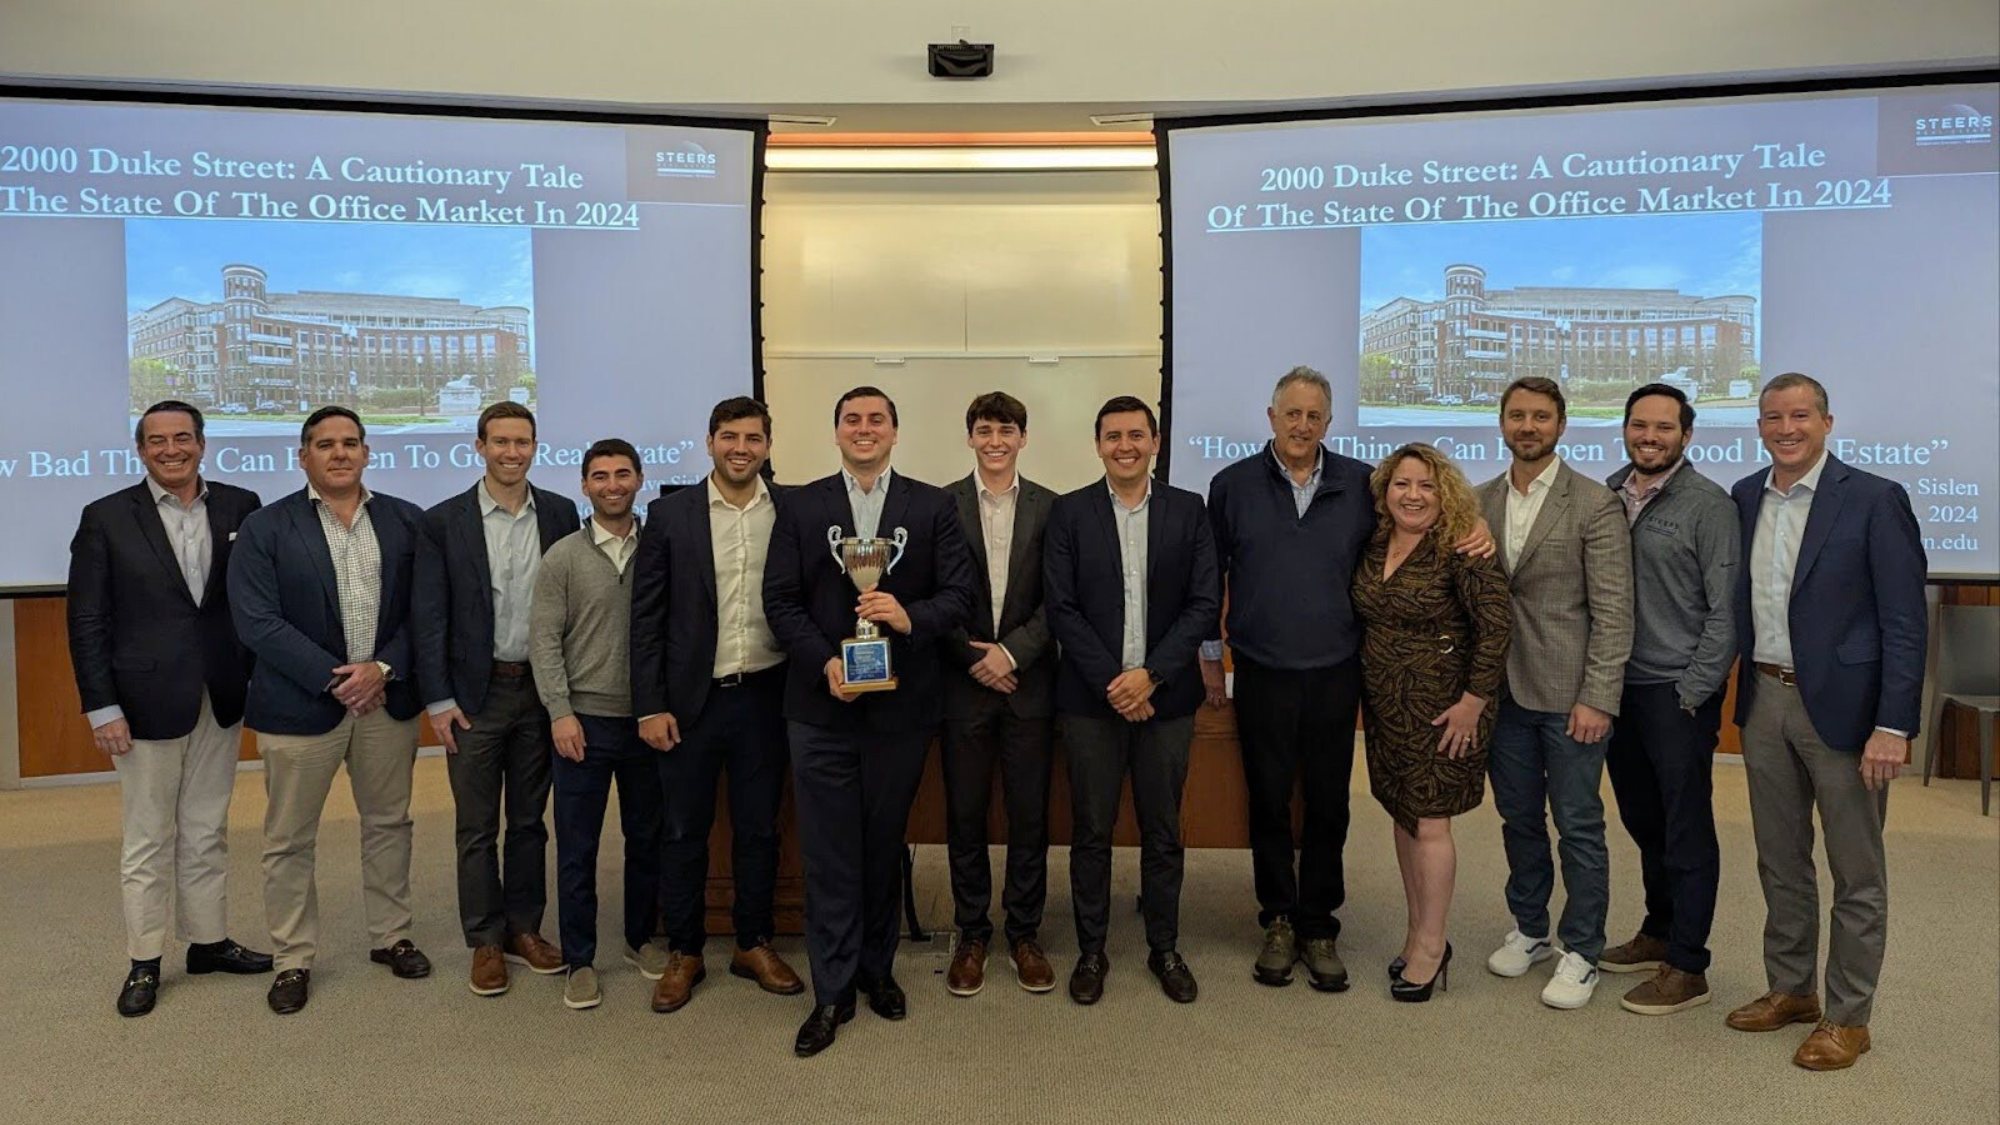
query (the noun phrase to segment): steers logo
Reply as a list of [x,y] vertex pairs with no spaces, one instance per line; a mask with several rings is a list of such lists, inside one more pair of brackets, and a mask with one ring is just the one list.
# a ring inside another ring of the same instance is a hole
[[1917,117],[1913,122],[1915,144],[1922,146],[1949,145],[1972,145],[1990,143],[1993,139],[1994,117],[1963,104],[1952,104],[1933,114]]
[[717,156],[696,142],[682,142],[678,147],[655,150],[653,154],[654,174],[658,177],[714,177],[717,173]]

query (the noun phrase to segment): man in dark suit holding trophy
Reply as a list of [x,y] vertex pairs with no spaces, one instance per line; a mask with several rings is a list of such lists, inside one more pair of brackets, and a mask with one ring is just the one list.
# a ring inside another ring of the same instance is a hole
[[[772,535],[764,578],[764,607],[774,635],[790,657],[785,696],[799,830],[807,877],[807,936],[816,1006],[794,1042],[799,1056],[815,1055],[833,1042],[839,1024],[853,1018],[856,991],[868,993],[870,1009],[889,1020],[904,1018],[907,998],[893,977],[905,828],[931,738],[941,718],[941,672],[936,648],[970,613],[974,574],[953,503],[941,489],[892,473],[888,462],[897,434],[896,405],[876,387],[860,387],[843,394],[834,411],[835,439],[843,458],[840,472],[798,488],[781,511]],[[879,636],[855,640],[863,623]]]

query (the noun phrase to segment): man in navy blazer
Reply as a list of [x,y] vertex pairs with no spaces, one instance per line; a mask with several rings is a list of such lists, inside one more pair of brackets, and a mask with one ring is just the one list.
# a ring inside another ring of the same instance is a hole
[[110,756],[124,790],[121,889],[131,965],[116,1005],[122,1016],[144,1015],[155,1005],[172,894],[189,974],[270,972],[271,957],[245,949],[226,937],[227,816],[236,774],[244,698],[251,660],[235,635],[224,580],[237,528],[261,504],[256,492],[201,478],[205,423],[198,408],[171,399],[150,406],[140,418],[134,436],[147,478],[85,506],[71,549],[67,609],[71,654],[79,695],[98,749]]
[[[833,414],[842,470],[791,492],[772,535],[764,578],[764,608],[773,632],[790,657],[783,706],[788,725],[801,844],[807,877],[807,934],[816,1006],[798,1033],[794,1051],[808,1057],[831,1045],[839,1024],[853,1017],[856,990],[867,993],[871,1010],[891,1021],[906,1015],[906,996],[892,975],[898,936],[898,905],[907,820],[942,705],[940,646],[969,616],[974,577],[955,506],[943,490],[890,471],[889,457],[897,436],[896,405],[879,389],[859,386],[840,397]],[[857,617],[885,626],[896,690],[847,692],[840,643],[855,634]],[[860,595],[829,549],[829,536],[893,539],[900,528],[908,539],[902,556],[871,590]]]
[[1197,654],[1219,611],[1220,583],[1213,531],[1200,496],[1151,479],[1151,465],[1161,442],[1153,410],[1136,398],[1121,396],[1105,402],[1096,419],[1097,449],[1107,476],[1056,500],[1045,531],[1045,613],[1061,652],[1056,705],[1068,754],[1073,812],[1070,878],[1080,955],[1069,982],[1070,995],[1078,1004],[1092,1004],[1102,997],[1111,881],[1111,844],[1124,778],[1130,774],[1141,839],[1141,891],[1151,969],[1169,998],[1182,1004],[1196,999],[1196,980],[1176,948],[1183,861],[1179,817],[1196,711],[1206,697]]
[[421,705],[409,676],[413,661],[409,612],[420,510],[408,501],[370,492],[361,484],[368,453],[362,421],[347,407],[327,406],[314,411],[302,426],[300,460],[308,485],[245,518],[230,563],[227,586],[237,632],[258,660],[249,684],[244,722],[257,732],[267,791],[264,899],[279,974],[266,999],[282,1015],[304,1008],[319,937],[314,855],[320,818],[336,771],[345,762],[360,818],[365,914],[374,945],[369,957],[405,979],[429,975],[430,963],[410,940],[411,787]]
[[771,947],[779,843],[777,823],[787,758],[784,718],[785,656],[764,614],[763,582],[770,541],[787,499],[762,478],[772,441],[766,405],[745,395],[720,401],[711,411],[706,446],[714,466],[706,481],[651,502],[633,566],[630,650],[633,707],[640,739],[657,751],[663,798],[662,912],[668,936],[662,964],[643,970],[657,981],[652,1008],[663,1013],[680,1009],[706,974],[704,961],[708,844],[715,817],[718,781],[728,772],[735,942],[730,971],[779,996],[802,993],[804,983]]
[[[475,448],[486,467],[475,485],[426,511],[419,525],[412,616],[417,683],[433,728],[447,751],[447,771],[454,798],[458,902],[462,934],[473,954],[468,988],[477,996],[505,994],[510,960],[547,975],[563,971],[563,957],[539,932],[547,902],[545,814],[551,789],[550,717],[540,701],[529,663],[529,615],[542,553],[581,526],[576,504],[556,493],[536,488],[527,479],[537,450],[535,418],[525,405],[506,400],[486,406],[477,420]],[[504,808],[504,849],[498,831]]]
[[[1886,942],[1887,906],[1883,828],[1888,784],[1901,769],[1918,726],[1926,647],[1926,556],[1906,491],[1892,481],[1851,467],[1825,451],[1833,421],[1825,388],[1806,374],[1786,373],[1768,382],[1759,398],[1759,433],[1774,465],[1737,482],[1732,491],[1741,518],[1743,571],[1734,600],[1740,655],[1737,706],[1767,918],[1765,936],[1766,995],[1730,1013],[1730,1027],[1769,1032],[1797,1022],[1818,1023],[1792,1060],[1812,1071],[1848,1068],[1871,1046],[1867,1027]],[[1819,812],[1834,889],[1824,1009],[1817,996],[1818,895],[1813,853],[1815,805]]]

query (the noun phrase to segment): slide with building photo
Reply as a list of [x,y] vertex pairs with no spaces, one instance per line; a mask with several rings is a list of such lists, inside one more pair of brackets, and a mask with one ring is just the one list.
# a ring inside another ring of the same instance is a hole
[[1660,382],[1682,389],[1697,410],[1689,461],[1725,486],[1770,464],[1756,434],[1758,390],[1779,372],[1807,371],[1830,389],[1833,455],[1906,485],[1936,574],[2000,574],[2000,461],[1992,455],[2000,411],[2000,87],[1921,85],[1906,88],[1512,111],[1210,125],[1168,122],[1171,470],[1174,483],[1201,489],[1220,466],[1256,453],[1270,434],[1263,396],[1243,393],[1302,363],[1323,371],[1336,388],[1330,444],[1372,462],[1409,440],[1435,443],[1479,482],[1499,474],[1508,455],[1497,431],[1500,397],[1512,380],[1533,375],[1557,381],[1570,407],[1561,454],[1579,470],[1602,478],[1622,465],[1621,408],[1634,387]]
[[1515,379],[1532,376],[1553,379],[1564,387],[1572,426],[1618,425],[1626,397],[1636,387],[1659,381],[1679,388],[1698,404],[1706,425],[1754,426],[1758,376],[1756,323],[1762,279],[1760,214],[1746,212],[1609,219],[1553,219],[1545,222],[1370,226],[1362,229],[1360,355],[1355,384],[1360,426],[1418,425],[1490,427],[1502,392]]
[[216,221],[199,223],[146,219],[126,222],[131,408],[134,419],[150,404],[191,389],[209,412],[209,434],[293,437],[310,411],[330,402],[352,407],[374,435],[471,433],[485,404],[506,399],[535,407],[537,384],[533,360],[533,254],[530,228]]
[[[50,527],[72,522],[83,503],[140,478],[132,428],[147,405],[166,398],[188,401],[206,413],[205,473],[276,497],[302,486],[296,460],[303,420],[327,404],[354,409],[368,428],[370,486],[427,505],[468,486],[481,470],[474,444],[477,415],[491,402],[518,401],[536,411],[541,449],[533,472],[544,486],[574,491],[583,449],[604,436],[632,440],[654,487],[698,478],[708,405],[754,388],[752,245],[755,130],[657,122],[619,123],[0,97],[0,285],[0,376],[13,393],[0,419],[0,503]],[[0,544],[0,587],[60,584],[65,564],[60,539],[30,537]]]

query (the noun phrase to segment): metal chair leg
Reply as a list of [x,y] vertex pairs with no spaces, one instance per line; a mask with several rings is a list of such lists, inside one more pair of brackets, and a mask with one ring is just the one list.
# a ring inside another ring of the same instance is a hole
[[922,927],[918,911],[914,887],[914,865],[915,845],[908,845],[903,858],[903,903],[907,932],[907,940],[914,942],[929,942],[932,935]]
[[1980,724],[1980,758],[1981,806],[1982,816],[1991,815],[1991,791],[1994,778],[1994,719],[2000,716],[1984,713],[1977,713]]
[[1922,786],[1929,787],[1941,744],[1942,725],[1948,701],[1941,691],[1935,705],[1926,745]]

